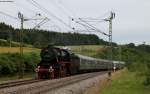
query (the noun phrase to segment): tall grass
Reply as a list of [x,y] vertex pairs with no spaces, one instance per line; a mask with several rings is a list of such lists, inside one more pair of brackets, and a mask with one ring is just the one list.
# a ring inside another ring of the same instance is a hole
[[[20,48],[18,47],[0,47],[0,54],[3,53],[19,53],[20,52]],[[23,49],[24,53],[35,52],[40,52],[40,49],[35,48],[23,47]]]
[[115,79],[110,82],[108,86],[103,89],[100,94],[150,94],[150,92],[149,87],[145,86],[144,85],[143,83],[145,79],[145,76],[141,76],[139,75],[135,72],[130,72],[127,70],[123,72],[122,73],[118,79]]
[[[21,67],[25,70],[23,71],[29,72],[33,72],[35,67],[36,67],[36,66],[40,59],[39,54],[35,53],[27,53],[22,56],[24,57],[19,57],[21,56],[17,53],[7,53],[3,54],[0,54],[0,76],[8,75],[12,75],[17,73],[20,68]],[[24,66],[20,66],[21,65],[22,65]]]

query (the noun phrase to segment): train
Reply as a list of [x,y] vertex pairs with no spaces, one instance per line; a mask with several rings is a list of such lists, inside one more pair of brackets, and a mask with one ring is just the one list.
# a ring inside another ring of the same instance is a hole
[[52,46],[53,45],[48,45],[48,46],[42,49],[40,53],[41,61],[37,64],[37,68],[34,70],[37,72],[38,76],[37,78],[40,79],[53,79],[60,78],[77,74],[85,73],[90,72],[95,72],[104,70],[119,69],[120,69],[124,67],[124,62],[117,61],[113,61],[101,59],[94,58],[78,54],[73,53],[69,50],[56,47]]

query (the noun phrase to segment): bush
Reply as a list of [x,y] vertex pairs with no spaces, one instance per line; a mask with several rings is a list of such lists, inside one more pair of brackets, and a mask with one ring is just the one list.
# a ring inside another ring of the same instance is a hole
[[40,58],[39,55],[38,55],[34,53],[29,53],[31,54],[26,54],[24,57],[25,71],[34,71],[35,68],[40,59],[38,58]]
[[150,85],[150,61],[148,59],[147,64],[148,70],[146,75],[146,79],[144,83],[144,85]]
[[150,75],[147,75],[145,80],[144,85],[146,86],[150,85]]
[[12,74],[16,72],[17,70],[17,65],[8,59],[9,58],[4,56],[0,58],[0,72],[1,70],[0,74]]
[[[14,53],[12,54],[9,53],[5,54],[0,54],[0,73],[1,75],[14,74],[16,73],[21,69],[25,70],[25,72],[33,72],[34,69],[39,61],[39,55],[34,53],[28,53],[24,54],[22,58],[21,58],[19,54],[14,54]],[[22,64],[19,63],[21,62]]]
[[11,42],[11,46],[14,47],[20,46],[19,45],[19,44],[9,41],[11,40],[6,40],[0,39],[0,46],[4,47],[2,46],[6,47],[4,46],[10,46],[10,42]]

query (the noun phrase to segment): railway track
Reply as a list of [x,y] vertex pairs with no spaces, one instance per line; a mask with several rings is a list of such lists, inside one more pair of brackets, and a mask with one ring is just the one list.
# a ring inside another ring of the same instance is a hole
[[0,94],[1,94],[2,91],[3,93],[4,94],[43,94],[48,92],[54,90],[58,89],[62,87],[76,83],[86,79],[94,77],[100,75],[107,73],[105,72],[97,72],[95,73],[88,73],[74,76],[62,78],[62,79],[49,80],[41,82],[38,81],[38,83],[33,83],[33,81],[31,85],[30,83],[29,85],[30,81],[27,86],[27,84],[22,86],[17,86],[12,88],[8,88],[1,91],[0,90]]
[[46,86],[42,89],[34,92],[32,90],[33,93],[31,94],[44,94],[48,92],[53,90],[58,89],[65,86],[79,82],[83,80],[87,80],[86,79],[94,77],[101,74],[105,74],[103,73],[94,73],[96,74],[92,73],[87,73],[89,74],[79,76],[71,79],[69,80],[61,81],[56,83],[50,84]]
[[0,84],[0,89],[12,87],[22,85],[33,83],[38,82],[43,80],[31,79],[29,80],[25,80],[15,81],[3,83]]

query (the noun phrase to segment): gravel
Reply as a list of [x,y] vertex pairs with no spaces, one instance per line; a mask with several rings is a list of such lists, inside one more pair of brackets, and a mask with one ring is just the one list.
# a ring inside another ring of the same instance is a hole
[[[79,81],[75,83],[71,84],[61,87],[60,87],[56,89],[49,90],[46,92],[40,93],[36,93],[36,92],[41,90],[44,88],[42,87],[47,88],[52,85],[57,85],[54,83],[64,83],[62,82],[67,80],[68,81],[75,77],[81,76],[79,75],[69,77],[61,78],[62,79],[48,80],[39,82],[26,85],[17,86],[9,88],[7,88],[0,90],[0,94],[79,94],[88,88],[94,85],[98,82],[100,81],[98,80],[104,79],[108,77],[108,76],[105,72],[105,74],[94,76],[93,78],[89,78],[85,80]],[[82,75],[84,75],[83,73]]]
[[87,89],[93,86],[98,83],[101,79],[105,79],[109,76],[106,74],[102,74],[104,75],[99,75],[93,78],[91,78],[84,80],[80,82],[75,83],[67,86],[62,87],[58,89],[50,91],[46,93],[43,94],[80,94],[86,90]]

